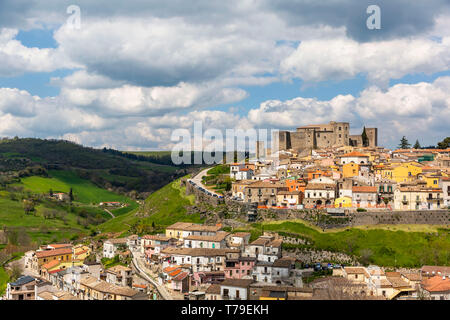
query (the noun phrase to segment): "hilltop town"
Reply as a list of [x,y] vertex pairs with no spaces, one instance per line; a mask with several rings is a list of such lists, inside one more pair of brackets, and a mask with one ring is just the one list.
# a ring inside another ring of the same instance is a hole
[[[448,227],[450,199],[450,149],[406,149],[390,150],[377,145],[378,129],[364,129],[361,136],[348,136],[349,124],[333,122],[329,124],[300,127],[296,133],[281,133],[284,147],[272,153],[258,141],[256,157],[239,163],[224,164],[198,172],[191,178],[178,181],[180,189],[184,184],[186,194],[194,194],[196,205],[212,203],[214,208],[225,204],[229,211],[240,211],[246,218],[225,218],[204,224],[180,221],[167,225],[162,232],[132,234],[122,233],[88,237],[72,243],[51,243],[26,252],[22,258],[10,263],[20,276],[8,283],[4,298],[11,300],[226,300],[375,299],[450,299],[450,268],[448,264],[448,246],[439,231],[425,236],[437,240],[433,261],[445,261],[440,265],[423,265],[419,267],[389,266],[370,264],[370,256],[355,257],[341,252],[309,251],[312,238],[304,238],[283,232],[264,230],[254,234],[255,228],[249,223],[265,221],[269,212],[271,221],[284,220],[283,212],[335,219],[360,219],[367,225],[404,223],[410,226],[416,224]],[[383,247],[379,251],[397,258],[395,248]],[[223,186],[224,179],[232,182],[228,188]],[[346,245],[355,246],[354,240],[349,240]]]

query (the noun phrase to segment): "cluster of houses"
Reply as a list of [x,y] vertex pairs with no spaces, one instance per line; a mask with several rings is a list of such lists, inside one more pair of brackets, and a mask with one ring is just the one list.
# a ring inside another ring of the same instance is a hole
[[[301,262],[295,258],[282,255],[282,238],[277,234],[265,234],[252,241],[248,232],[230,233],[222,230],[221,225],[204,225],[182,222],[166,227],[165,234],[147,235],[140,237],[132,236],[121,241],[128,243],[130,249],[141,253],[147,268],[155,271],[154,275],[158,278],[160,284],[166,287],[169,291],[190,299],[225,300],[311,299],[322,298],[323,287],[320,286],[321,278],[316,283],[304,284],[302,279],[313,274],[313,270],[300,268]],[[424,266],[421,271],[409,271],[408,273],[388,272],[376,267],[347,267],[335,266],[331,278],[346,280],[351,285],[343,291],[349,290],[360,297],[386,299],[449,299],[450,289],[449,282],[450,268],[442,267]]]
[[[125,250],[131,252],[153,276],[159,286],[164,286],[175,299],[236,300],[290,300],[336,298],[329,291],[338,292],[346,298],[373,299],[421,299],[450,300],[450,267],[434,266],[424,266],[420,270],[390,271],[374,266],[367,267],[331,265],[332,275],[321,276],[312,281],[303,282],[304,278],[314,275],[314,270],[302,268],[299,260],[290,256],[284,256],[282,250],[283,238],[275,233],[266,233],[251,242],[249,232],[225,232],[220,225],[206,225],[178,222],[167,227],[164,234],[137,236],[109,239],[103,242],[102,258],[116,257]],[[86,245],[50,244],[26,253],[24,259],[24,275],[7,285],[6,299],[16,300],[151,300],[150,287],[156,283],[135,283],[133,276],[138,271],[120,263],[105,269],[97,259],[90,259],[93,250]]]
[[302,153],[291,150],[281,150],[262,158],[246,160],[247,162],[230,164],[230,176],[233,182],[231,192],[234,200],[250,203],[257,203],[260,208],[268,207],[273,208],[341,208],[352,210],[359,208],[378,210],[436,210],[450,208],[450,149],[400,149],[394,151],[380,147],[364,147],[343,146],[312,150]]
[[26,252],[24,258],[24,275],[13,282],[8,283],[6,293],[6,300],[148,300],[147,286],[133,283],[132,268],[119,264],[106,269],[95,259],[86,259],[91,255],[92,251],[90,247],[83,245],[61,244],[48,244],[34,251]]

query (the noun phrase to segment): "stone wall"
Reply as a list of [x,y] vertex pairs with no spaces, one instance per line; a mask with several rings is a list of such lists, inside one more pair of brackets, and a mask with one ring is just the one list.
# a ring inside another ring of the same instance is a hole
[[358,212],[350,214],[350,226],[382,224],[413,224],[450,225],[450,211],[446,210],[440,210],[432,211],[434,210],[426,211],[411,211],[365,212]]
[[[308,210],[286,209],[258,209],[258,220],[270,221],[271,220],[280,220],[301,219],[309,221],[324,229],[339,228],[351,226],[367,225],[386,224],[396,225],[397,224],[420,224],[443,225],[450,225],[450,210],[399,211],[356,212],[344,217],[333,217],[326,214],[319,214],[320,211],[312,209]],[[190,184],[184,181],[186,188],[186,194],[194,194],[196,199],[196,203],[207,203],[216,206],[220,204],[225,204],[228,212],[244,217],[250,208],[250,205],[241,201],[235,201],[228,198],[220,199],[210,196],[194,187]]]

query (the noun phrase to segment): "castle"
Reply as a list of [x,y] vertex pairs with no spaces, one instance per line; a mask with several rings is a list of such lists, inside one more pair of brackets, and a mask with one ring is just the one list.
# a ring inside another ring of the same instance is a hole
[[330,121],[329,124],[310,125],[299,127],[294,131],[279,131],[274,138],[278,141],[278,150],[287,150],[292,149],[300,152],[306,150],[319,149],[337,146],[354,146],[359,147],[364,146],[373,147],[377,146],[378,140],[378,128],[365,128],[367,138],[364,144],[363,133],[360,135],[350,135],[349,132],[350,126],[348,122],[340,122]]

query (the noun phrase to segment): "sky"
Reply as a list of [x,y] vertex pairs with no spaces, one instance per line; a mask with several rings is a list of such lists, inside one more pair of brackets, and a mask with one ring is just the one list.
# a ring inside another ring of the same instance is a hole
[[[377,1],[355,0],[237,0],[222,1],[208,0],[131,0],[127,1],[97,0],[1,0],[0,5],[0,137],[31,137],[64,139],[94,147],[109,147],[121,150],[169,150],[178,143],[171,138],[175,129],[193,130],[194,121],[201,121],[204,129],[269,129],[292,130],[302,125],[343,121],[350,122],[351,134],[360,134],[363,127],[378,127],[379,145],[395,149],[403,135],[413,144],[417,138],[422,146],[434,145],[450,134],[450,5],[448,0],[383,0]],[[366,8],[375,3],[380,9],[380,29],[368,29],[366,22],[371,15]]]

